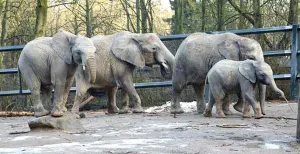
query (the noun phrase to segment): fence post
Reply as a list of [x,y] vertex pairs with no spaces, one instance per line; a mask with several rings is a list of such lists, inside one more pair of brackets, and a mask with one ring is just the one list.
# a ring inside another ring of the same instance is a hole
[[298,51],[300,43],[298,27],[298,25],[293,25],[292,30],[292,37],[291,62],[291,100],[298,100],[298,110],[297,121],[296,138],[297,142],[300,142],[300,112],[299,95],[299,88],[300,86],[297,80],[298,71],[299,71],[300,60],[298,60]]
[[297,54],[299,46],[298,29],[298,25],[293,25],[292,28],[292,39],[291,56],[291,75],[290,95],[290,99],[293,100],[297,100],[299,96],[297,96],[298,90],[297,80],[298,68],[298,58]]

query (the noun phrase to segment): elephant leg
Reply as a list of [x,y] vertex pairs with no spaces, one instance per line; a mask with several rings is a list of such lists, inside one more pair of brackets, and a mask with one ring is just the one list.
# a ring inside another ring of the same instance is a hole
[[265,115],[265,103],[266,89],[266,85],[260,84],[259,85],[259,98],[261,109],[262,114]]
[[127,93],[123,90],[121,90],[122,98],[121,103],[122,101],[122,108],[123,109],[119,110],[119,114],[124,114],[129,113],[129,98],[128,93]]
[[118,87],[113,87],[109,89],[107,93],[108,93],[108,113],[115,114],[113,113],[118,113],[119,110],[116,104],[116,94]]
[[51,109],[52,107],[52,93],[53,87],[51,84],[50,86],[46,86],[41,88],[41,99],[44,106],[46,106],[47,109]]
[[67,78],[64,90],[63,99],[63,103],[60,105],[62,105],[61,108],[63,112],[66,112],[67,110],[66,105],[67,101],[71,86],[72,86],[74,80],[74,76],[73,76],[69,78]]
[[219,118],[226,118],[225,114],[224,114],[222,106],[223,100],[224,97],[220,97],[216,98],[216,117]]
[[[262,118],[263,116],[261,112],[261,108],[259,103],[257,103],[257,102],[254,98],[254,96],[252,92],[251,91],[250,89],[248,93],[245,93],[245,99],[246,99],[249,105],[249,103],[250,103],[255,113],[255,118],[258,119]],[[246,110],[246,107],[243,109]],[[246,105],[247,103],[245,103],[245,107]],[[249,111],[251,110],[249,109],[248,109]]]
[[210,97],[209,100],[209,102],[205,110],[203,115],[206,117],[211,117],[212,115],[212,110],[213,106],[215,103],[215,99],[211,93],[211,91],[209,97]]
[[133,83],[130,77],[128,76],[124,76],[123,79],[122,83],[122,87],[123,89],[121,90],[125,90],[126,94],[127,92],[129,96],[134,102],[134,107],[132,111],[134,113],[140,113],[144,112],[144,111],[141,105],[141,100],[133,85]]
[[204,98],[204,92],[205,84],[192,84],[193,87],[195,91],[197,102],[197,112],[200,114],[204,113],[204,112],[206,105]]
[[39,117],[47,115],[50,113],[49,111],[45,109],[42,103],[41,98],[41,84],[39,80],[35,75],[31,68],[25,73],[22,73],[22,75],[27,85],[31,92],[31,96],[33,100],[33,104],[34,114],[35,117]]
[[83,104],[84,99],[87,94],[87,89],[89,89],[85,86],[82,85],[84,84],[81,84],[76,81],[76,93],[75,98],[72,109],[71,108],[71,113],[78,114],[79,114],[79,110],[81,105],[82,102]]
[[236,104],[235,103],[233,107],[236,111],[240,112],[243,112],[243,105],[244,107],[243,101],[239,98]]
[[54,94],[53,107],[51,112],[51,116],[56,117],[60,117],[64,115],[62,108],[62,107],[64,104],[63,100],[63,96],[64,92],[65,84],[63,84],[64,82],[60,83],[56,83],[54,88],[55,90],[54,89]]
[[171,104],[171,108],[170,110],[171,114],[177,114],[175,113],[179,114],[184,112],[180,105],[180,95],[182,91],[185,86],[181,81],[174,81],[177,79],[174,79],[172,83],[172,95]]
[[231,104],[229,100],[230,97],[228,96],[224,98],[223,101],[222,108],[225,115],[232,115],[233,114],[230,110],[230,104]]

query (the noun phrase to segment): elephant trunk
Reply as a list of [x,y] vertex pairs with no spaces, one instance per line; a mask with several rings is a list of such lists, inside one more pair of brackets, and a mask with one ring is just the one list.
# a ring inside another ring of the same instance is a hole
[[165,51],[166,51],[164,55],[162,56],[164,57],[157,57],[157,59],[160,64],[161,73],[163,77],[167,79],[171,79],[172,77],[172,76],[174,65],[175,58],[169,50],[165,47],[166,48]]
[[271,89],[278,94],[279,97],[285,99],[285,96],[283,91],[278,88],[274,80],[275,79],[272,79],[270,85]]
[[95,56],[93,52],[89,52],[88,50],[88,52],[82,55],[82,61],[83,69],[85,72],[85,67],[86,65],[89,75],[88,73],[89,77],[89,82],[91,83],[95,83],[96,77],[96,63]]
[[88,68],[89,72],[89,82],[91,83],[95,83],[96,77],[96,62],[95,58],[88,58],[86,64]]

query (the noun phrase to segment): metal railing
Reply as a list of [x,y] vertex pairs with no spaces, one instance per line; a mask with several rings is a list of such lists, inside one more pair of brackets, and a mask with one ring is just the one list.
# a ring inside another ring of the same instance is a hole
[[[288,32],[292,32],[292,38],[291,50],[264,51],[264,57],[283,56],[290,56],[290,61],[291,65],[290,74],[277,74],[272,77],[277,80],[290,80],[291,84],[290,89],[290,100],[299,100],[299,89],[300,85],[297,80],[299,77],[298,73],[299,69],[299,65],[300,60],[299,59],[298,52],[300,45],[300,32],[299,25],[292,25],[290,26],[275,27],[263,28],[250,29],[238,30],[224,31],[208,32],[205,33],[212,34],[217,34],[229,32],[234,33],[239,35],[258,34],[267,33]],[[162,82],[135,83],[134,86],[137,88],[148,88],[161,87],[172,86],[172,81],[164,81]],[[25,95],[31,94],[29,90],[23,90],[21,81],[19,90],[4,91],[0,91],[0,96]],[[185,39],[190,34],[180,34],[176,35],[160,36],[161,41],[168,41],[172,40]],[[23,49],[24,45],[18,46],[8,46],[0,47],[0,52],[14,52]],[[0,69],[0,74],[7,74],[18,73],[17,68],[9,68],[5,69]],[[300,107],[298,104],[298,111],[297,134],[297,139],[300,139]],[[73,86],[70,91],[74,92],[77,90]],[[21,78],[19,74],[19,81]]]

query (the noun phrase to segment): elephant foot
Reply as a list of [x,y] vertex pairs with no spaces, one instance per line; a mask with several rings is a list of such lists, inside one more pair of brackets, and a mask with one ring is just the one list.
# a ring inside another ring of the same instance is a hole
[[64,112],[68,111],[66,107],[64,106],[62,106],[62,111]]
[[232,111],[228,110],[223,110],[224,114],[227,115],[232,115],[233,114]]
[[204,104],[202,103],[198,103],[197,106],[197,111],[199,114],[203,114],[205,110],[206,106],[205,102]]
[[130,108],[126,107],[120,110],[119,111],[118,113],[121,114],[125,114],[129,113],[129,109]]
[[144,109],[140,106],[136,106],[138,107],[134,107],[132,111],[134,113],[144,113]]
[[216,113],[216,118],[226,118],[225,114],[223,112],[221,113]]
[[207,110],[204,110],[206,111],[202,114],[206,117],[212,117],[212,112]]
[[36,117],[40,117],[45,116],[51,113],[43,107],[44,106],[40,104],[34,107],[34,116]]
[[236,103],[233,107],[235,110],[242,113],[243,111],[243,107],[238,104],[240,103]]
[[118,113],[119,109],[117,106],[109,106],[108,109],[108,113],[110,114],[114,114]]
[[42,111],[35,111],[34,114],[35,117],[40,117],[45,116],[51,113],[47,110],[45,109],[40,110]]
[[75,106],[73,106],[71,110],[71,113],[75,114],[79,114],[79,107]]
[[61,117],[65,114],[64,113],[63,111],[58,109],[55,107],[54,107],[51,112],[51,116],[54,117]]
[[170,112],[172,113],[170,114],[179,114],[184,113],[183,109],[179,106],[180,107],[171,106]]
[[263,114],[257,114],[255,117],[255,119],[259,119],[263,118]]
[[251,118],[252,116],[250,112],[246,113],[244,113],[243,116],[243,118]]

